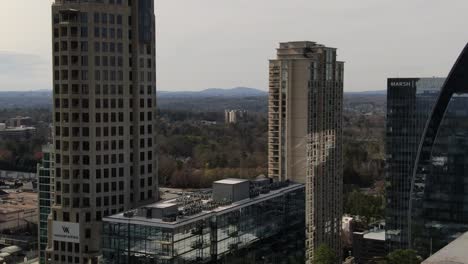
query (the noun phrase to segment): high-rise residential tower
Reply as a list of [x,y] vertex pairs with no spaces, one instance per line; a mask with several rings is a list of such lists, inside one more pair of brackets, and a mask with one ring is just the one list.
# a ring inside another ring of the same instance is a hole
[[49,263],[97,263],[101,250],[102,217],[156,201],[158,196],[155,125],[156,104],[155,85],[155,21],[153,0],[55,0],[52,6],[54,109],[55,201],[49,218],[47,258]]
[[336,60],[336,49],[327,47],[313,42],[290,42],[281,44],[277,52],[277,59],[270,61],[269,102],[269,176],[278,180],[290,180],[306,184],[306,253],[307,263],[312,263],[315,249],[324,244],[332,248],[339,257],[341,253],[341,240],[340,236],[342,209],[342,113],[344,63]]
[[388,80],[387,102],[387,119],[386,176],[387,180],[386,235],[390,250],[401,248],[414,248],[422,257],[427,257],[446,245],[468,229],[468,167],[466,166],[468,158],[468,87],[468,44],[456,62],[447,78],[393,78]]

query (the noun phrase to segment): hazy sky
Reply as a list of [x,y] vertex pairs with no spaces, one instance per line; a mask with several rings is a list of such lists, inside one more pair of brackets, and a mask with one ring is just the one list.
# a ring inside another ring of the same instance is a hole
[[[426,76],[446,76],[456,58],[468,40],[468,0],[156,0],[158,90],[199,90],[215,87],[228,88],[238,86],[244,86],[268,89],[268,59],[275,58],[275,49],[280,41],[312,40],[338,49],[339,59],[345,61],[345,91],[357,91],[385,89],[386,77]],[[51,38],[50,5],[53,0],[2,0],[0,11],[0,90],[30,90],[51,88]]]

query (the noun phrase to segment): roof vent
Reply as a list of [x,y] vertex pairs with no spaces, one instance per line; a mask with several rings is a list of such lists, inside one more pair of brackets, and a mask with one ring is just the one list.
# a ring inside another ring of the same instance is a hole
[[130,212],[125,212],[124,211],[123,216],[129,218],[133,218],[134,214],[134,212],[132,211],[128,211]]

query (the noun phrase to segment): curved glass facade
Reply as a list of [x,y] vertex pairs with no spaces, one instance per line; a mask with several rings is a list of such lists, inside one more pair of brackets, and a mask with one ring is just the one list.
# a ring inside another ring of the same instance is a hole
[[468,229],[468,115],[468,45],[462,53],[453,68],[443,86],[427,122],[419,145],[414,167],[411,187],[408,222],[410,229],[408,233],[410,246],[415,249],[423,256],[428,256],[432,253],[439,250]]
[[465,48],[447,79],[438,78],[406,79],[388,79],[387,134],[387,165],[386,170],[387,184],[387,239],[391,250],[398,248],[412,248],[425,257],[445,246],[468,228],[468,69],[468,49]]
[[429,159],[420,161],[418,165],[420,168],[416,176],[411,200],[412,204],[411,221],[411,230],[412,246],[425,256],[440,249],[456,238],[460,234],[468,229],[468,127],[468,96],[456,96],[451,99],[434,142]]

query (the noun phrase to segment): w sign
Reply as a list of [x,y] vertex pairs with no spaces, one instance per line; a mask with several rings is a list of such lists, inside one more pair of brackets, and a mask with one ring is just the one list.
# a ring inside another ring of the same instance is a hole
[[80,241],[80,228],[78,223],[63,222],[55,221],[54,220],[52,228],[53,234],[53,240],[68,242],[79,243]]
[[62,225],[63,232],[69,234],[70,232],[70,231],[69,227],[63,226]]

